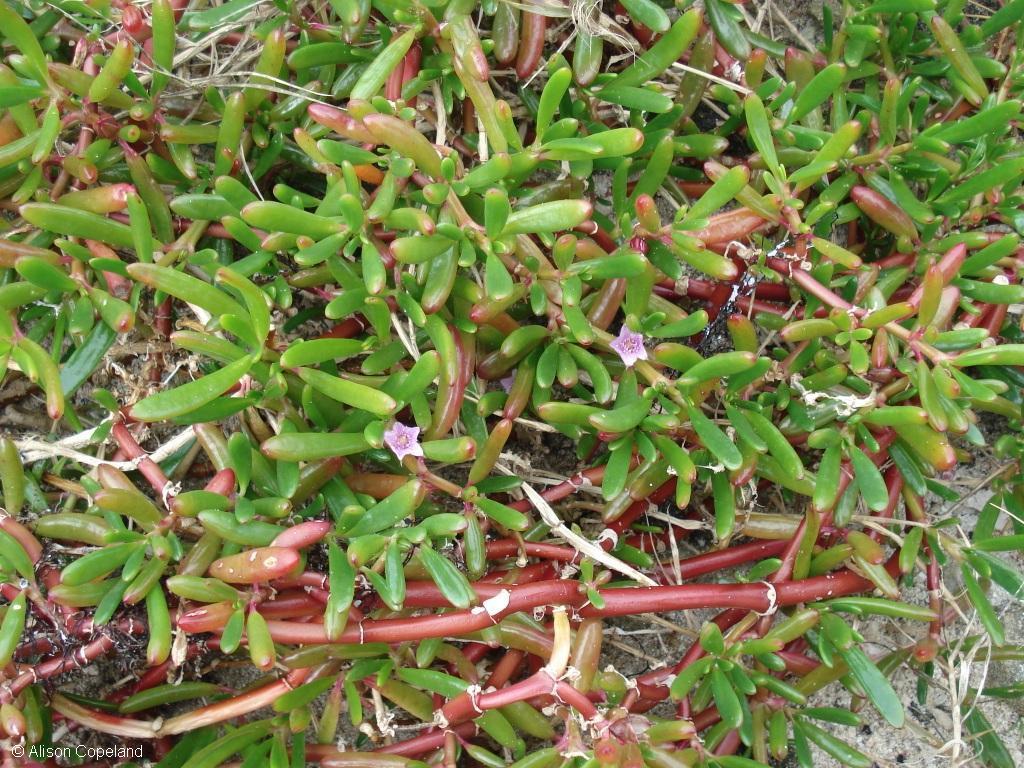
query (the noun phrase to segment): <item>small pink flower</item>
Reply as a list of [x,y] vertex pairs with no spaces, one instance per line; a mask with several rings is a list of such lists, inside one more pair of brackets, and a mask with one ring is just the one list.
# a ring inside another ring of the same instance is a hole
[[610,347],[618,353],[624,364],[628,367],[632,367],[637,360],[648,360],[648,355],[644,343],[644,338],[642,334],[631,330],[623,323],[618,337],[610,343]]
[[515,380],[515,373],[513,372],[508,376],[500,380],[499,383],[506,394],[510,393]]
[[384,434],[384,441],[400,461],[409,455],[423,458],[424,454],[418,439],[421,428],[408,426],[396,421]]

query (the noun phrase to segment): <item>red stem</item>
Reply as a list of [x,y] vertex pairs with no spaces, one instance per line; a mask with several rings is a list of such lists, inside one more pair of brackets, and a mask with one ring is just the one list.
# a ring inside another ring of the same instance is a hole
[[39,681],[48,679],[72,670],[84,667],[101,656],[110,652],[114,646],[114,642],[108,634],[104,633],[77,649],[73,653],[50,658],[30,666],[0,688],[0,704],[9,704],[27,687]]
[[[600,609],[590,604],[581,608],[578,615],[585,617],[608,617],[690,609],[727,608],[764,612],[771,609],[829,597],[852,594],[873,589],[873,583],[848,569],[820,576],[774,585],[776,600],[774,604],[770,598],[771,587],[763,583],[747,584],[689,584],[674,586],[615,588],[601,591],[606,604]],[[559,580],[516,586],[477,583],[474,590],[481,599],[489,598],[503,590],[509,591],[508,607],[492,616],[483,610],[465,610],[436,615],[352,622],[337,641],[341,643],[387,642],[393,643],[476,632],[488,627],[510,614],[547,605],[581,606],[585,601],[577,582]],[[321,625],[272,620],[267,623],[275,642],[290,644],[326,644],[328,640]],[[406,607],[446,607],[448,603],[434,584],[414,581],[407,586]]]
[[165,492],[170,482],[162,470],[138,444],[123,422],[118,422],[112,427],[111,434],[120,448],[131,460],[138,461],[138,470],[147,480],[158,497],[162,499],[166,505],[168,501],[165,497]]

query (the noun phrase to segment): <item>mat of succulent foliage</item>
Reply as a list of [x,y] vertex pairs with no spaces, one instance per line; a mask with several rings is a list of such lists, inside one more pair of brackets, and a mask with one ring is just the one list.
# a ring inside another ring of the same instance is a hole
[[[434,0],[0,2],[0,198],[0,385],[46,407],[47,435],[0,426],[1,722],[5,765],[54,765],[25,748],[97,732],[142,746],[159,768],[298,765],[759,766],[793,753],[803,767],[826,755],[850,767],[872,760],[834,733],[866,706],[899,729],[906,708],[889,677],[908,664],[922,679],[959,673],[950,654],[987,664],[1024,658],[1024,648],[1007,641],[992,589],[1022,597],[1024,579],[1011,560],[1024,546],[1022,273],[1024,154],[1016,137],[1024,82],[1024,0],[1005,0],[982,12],[962,0],[848,0],[826,14],[819,48],[790,47],[756,31],[757,4],[721,0],[591,3]],[[607,663],[606,619],[700,609],[714,611],[686,652],[629,680]],[[931,512],[953,496],[944,480],[989,443],[999,462],[973,532]],[[976,703],[1021,695],[1020,684],[971,691],[955,747],[991,767],[1013,764],[999,732]],[[146,648],[111,695],[71,693],[77,674],[134,644]],[[566,436],[581,470],[570,477],[524,463],[515,446],[545,432]],[[857,628],[897,618],[907,639],[881,657]],[[261,676],[238,690],[205,673],[232,658]],[[808,697],[831,684],[849,689],[854,710],[810,705]],[[137,379],[115,396],[96,377],[109,366]],[[967,638],[944,627],[965,612],[977,618]],[[356,743],[338,746],[341,722],[357,727]],[[904,600],[913,584],[927,586],[927,605]],[[701,528],[697,555],[679,547]]]

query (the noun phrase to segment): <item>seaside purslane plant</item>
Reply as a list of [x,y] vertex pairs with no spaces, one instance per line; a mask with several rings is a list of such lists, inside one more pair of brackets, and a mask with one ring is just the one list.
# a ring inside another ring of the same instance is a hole
[[[28,749],[63,739],[135,745],[159,768],[346,766],[764,766],[792,754],[799,765],[872,763],[843,727],[875,719],[901,729],[911,702],[890,681],[910,668],[922,703],[963,679],[949,706],[959,730],[940,739],[950,760],[1010,767],[1013,732],[984,715],[988,699],[1020,697],[1020,684],[977,687],[970,670],[1024,658],[1002,623],[1024,595],[1024,476],[1022,472],[1024,157],[1019,138],[1024,0],[851,0],[824,6],[821,39],[778,42],[759,3],[718,0],[571,2],[560,0],[228,0],[3,0],[0,5],[0,476],[4,514],[0,520],[0,721],[4,766],[55,765]],[[678,653],[632,677],[618,670],[601,635],[621,618],[686,611],[697,621]],[[976,518],[961,517],[963,489],[989,499]],[[814,693],[846,687],[852,706],[826,707]],[[950,484],[983,455],[988,462],[971,483]],[[115,665],[103,689],[84,668]]]

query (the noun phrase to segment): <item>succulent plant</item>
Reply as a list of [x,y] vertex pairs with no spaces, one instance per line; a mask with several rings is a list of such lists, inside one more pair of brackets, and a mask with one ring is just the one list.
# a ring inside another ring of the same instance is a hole
[[[408,765],[760,767],[785,757],[869,767],[873,760],[835,730],[862,722],[866,702],[888,726],[903,727],[906,705],[890,678],[910,666],[925,697],[933,680],[1024,655],[996,607],[1023,599],[1024,253],[1022,0],[971,13],[963,0],[851,0],[823,7],[823,38],[790,46],[760,32],[753,2],[624,0],[620,3],[376,0],[187,2],[187,0],[0,2],[0,199],[0,402],[19,396],[47,427],[38,435],[0,414],[0,593],[0,709],[5,765],[48,765],[25,747],[52,744],[55,723],[137,744],[158,768]],[[619,618],[697,610],[701,629],[677,654],[631,678],[609,665],[602,630]],[[987,697],[1020,697],[1021,685],[962,690],[964,755],[990,766],[1012,766],[1011,754],[982,706]],[[954,474],[984,452],[996,459],[977,520],[961,521]],[[130,676],[102,695],[74,693],[77,671],[120,655]],[[903,629],[882,656],[868,629],[891,619]],[[821,706],[814,693],[845,685],[857,707]],[[217,676],[220,660],[243,661],[251,687]],[[549,467],[528,448],[542,442],[565,455]]]

